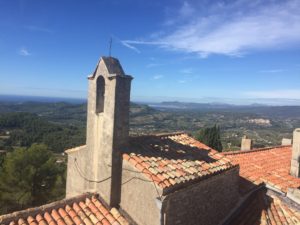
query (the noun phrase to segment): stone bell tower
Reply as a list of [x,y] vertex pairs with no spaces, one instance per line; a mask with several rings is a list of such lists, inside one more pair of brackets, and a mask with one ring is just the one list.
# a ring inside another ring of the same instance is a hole
[[92,76],[89,77],[88,99],[87,122],[87,140],[86,138],[87,147],[85,167],[85,174],[88,174],[91,181],[86,182],[85,188],[89,190],[94,190],[100,193],[106,202],[111,206],[117,206],[120,202],[122,163],[122,159],[121,150],[127,147],[128,143],[129,129],[129,120],[130,90],[132,77],[125,74],[118,60],[112,57],[101,57],[101,58]]
[[300,177],[300,128],[298,128],[294,130],[293,135],[292,155],[291,162],[290,174],[295,177]]

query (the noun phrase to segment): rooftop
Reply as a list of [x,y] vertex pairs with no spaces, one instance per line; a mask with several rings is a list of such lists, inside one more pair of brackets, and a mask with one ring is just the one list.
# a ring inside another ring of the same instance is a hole
[[243,151],[233,152],[224,153],[232,162],[240,165],[241,184],[246,192],[251,184],[259,184],[264,183],[270,187],[282,192],[286,193],[288,188],[300,188],[300,179],[292,176],[289,174],[290,170],[290,166],[292,154],[292,146],[279,146],[270,148],[256,149],[247,151]]
[[128,221],[122,216],[116,208],[110,208],[105,205],[98,195],[92,194],[84,194],[74,198],[66,199],[38,207],[12,213],[6,215],[0,216],[0,224],[19,225],[83,225],[81,224],[92,225],[96,224],[99,225],[129,225]]
[[281,225],[293,225],[300,224],[300,216],[299,209],[296,209],[292,204],[270,191],[268,191],[264,188],[260,188],[248,197],[244,203],[232,218],[232,219],[223,225],[255,225],[253,224],[262,225],[274,225],[272,224]]
[[183,133],[174,133],[172,134],[152,135],[133,137],[130,140],[130,146],[129,151],[123,154],[123,159],[127,161],[138,170],[150,179],[156,184],[163,189],[167,189],[185,183],[195,182],[230,169],[235,167],[227,157],[202,143]]

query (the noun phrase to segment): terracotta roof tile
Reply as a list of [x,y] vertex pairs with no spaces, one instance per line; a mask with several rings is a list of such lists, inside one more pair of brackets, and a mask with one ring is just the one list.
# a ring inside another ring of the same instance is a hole
[[83,222],[78,215],[74,210],[73,208],[72,208],[68,205],[67,204],[65,208],[67,212],[72,219],[75,223],[76,225],[80,225],[84,223]]
[[113,208],[110,209],[105,206],[99,198],[95,195],[89,194],[79,196],[77,197],[63,200],[46,205],[35,208],[33,208],[22,211],[0,216],[0,224],[21,225],[96,225],[94,224],[101,225],[129,225],[128,221],[121,215],[117,209]]
[[163,189],[193,180],[215,174],[225,170],[227,170],[235,166],[223,155],[185,134],[181,133],[175,133],[177,134],[154,135],[131,137],[129,151],[126,151],[123,155],[123,159],[129,162],[129,163]]
[[258,149],[247,151],[232,152],[228,153],[223,153],[234,163],[240,165],[240,176],[245,179],[253,183],[258,184],[265,182],[267,184],[281,191],[286,193],[288,188],[296,188],[300,187],[300,179],[294,177],[289,174],[290,169],[290,165],[292,150],[291,146],[282,146],[270,148]]
[[300,224],[300,214],[298,210],[292,206],[285,202],[273,193],[269,193],[263,188],[250,195],[246,201],[233,218],[232,218],[224,224],[237,225],[274,225],[272,224],[281,225],[293,225]]
[[28,224],[33,225],[38,225],[37,221],[31,216],[30,215],[27,219]]
[[47,224],[44,218],[39,214],[37,214],[36,217],[36,219],[39,225],[47,225]]

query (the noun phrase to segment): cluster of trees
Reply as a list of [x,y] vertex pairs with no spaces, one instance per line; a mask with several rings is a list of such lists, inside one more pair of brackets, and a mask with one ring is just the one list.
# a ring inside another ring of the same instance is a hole
[[10,152],[5,156],[1,155],[2,160],[0,160],[0,214],[3,214],[22,209],[47,203],[48,202],[59,199],[64,197],[65,193],[65,173],[66,169],[64,163],[58,163],[53,153],[48,149],[46,145],[40,144],[34,144],[27,148],[18,148]]
[[81,145],[85,142],[85,129],[77,126],[56,124],[48,121],[36,115],[36,114],[20,112],[14,112],[10,113],[7,113],[0,115],[0,128],[4,130],[10,131],[9,138],[2,140],[2,148],[9,150],[11,150],[13,146],[28,147],[35,143],[43,143],[47,145],[51,151],[56,152],[62,152],[66,149],[76,146]]
[[0,113],[0,150],[8,150],[7,153],[0,152],[0,215],[3,214],[47,203],[59,199],[64,198],[65,194],[66,166],[65,162],[57,159],[62,157],[61,154],[54,154],[63,152],[67,148],[83,144],[85,139],[85,129],[77,126],[65,125],[48,121],[44,118],[32,113],[16,112]]
[[212,126],[214,127],[208,127],[201,130],[196,134],[196,139],[207,145],[212,148],[220,152],[223,150],[223,147],[221,142],[220,127],[216,125]]

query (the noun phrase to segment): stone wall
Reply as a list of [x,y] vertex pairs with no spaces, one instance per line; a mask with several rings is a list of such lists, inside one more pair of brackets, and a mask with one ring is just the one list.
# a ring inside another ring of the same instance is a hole
[[226,217],[230,211],[237,203],[239,199],[238,184],[238,176],[239,170],[237,167],[228,171],[205,180],[168,195],[164,202],[165,225],[218,225],[222,219]]
[[84,167],[85,169],[86,151],[87,151],[86,146],[81,146],[71,149],[67,150],[66,152],[68,156],[67,171],[66,195],[66,198],[73,197],[83,193],[88,192],[88,190],[86,186],[87,185],[85,180],[82,176],[86,174],[82,174],[85,172]]
[[[142,225],[160,225],[160,208],[156,197],[162,194],[162,190],[158,186],[156,192],[156,189],[152,181],[151,181],[133,167],[126,161],[123,161],[122,185],[121,194],[121,209],[131,216],[131,217],[137,224]],[[160,193],[158,195],[157,190]]]

